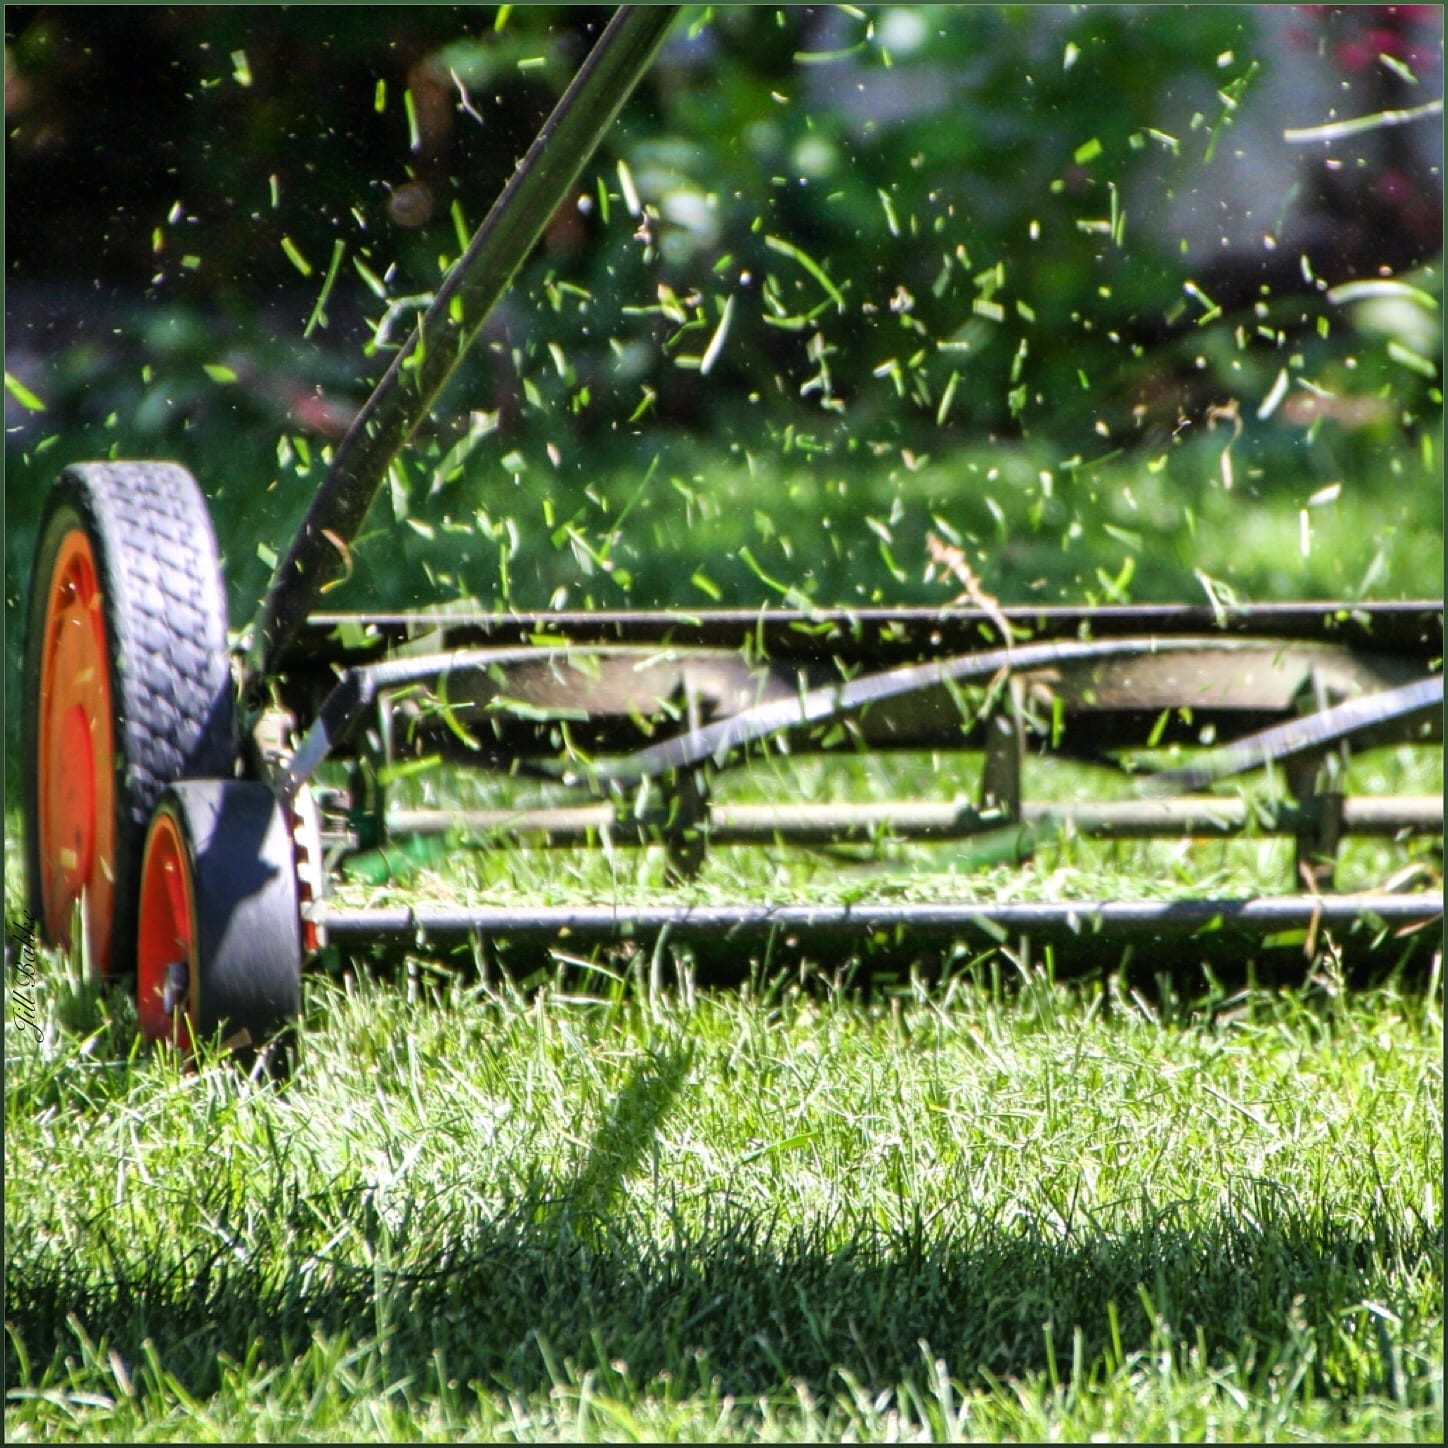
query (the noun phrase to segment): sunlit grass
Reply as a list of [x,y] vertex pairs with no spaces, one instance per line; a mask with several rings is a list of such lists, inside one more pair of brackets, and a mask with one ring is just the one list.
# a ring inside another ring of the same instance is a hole
[[[823,961],[810,991],[756,964],[735,993],[703,990],[682,953],[675,973],[628,949],[586,961],[561,946],[519,984],[468,967],[334,962],[307,979],[300,1065],[285,1088],[260,1087],[219,1061],[192,1075],[138,1045],[134,1004],[42,952],[39,1041],[12,1009],[6,1019],[7,1436],[18,1439],[576,1439],[1442,1439],[1442,1028],[1438,971],[1350,992],[1331,958],[1307,959],[1279,992],[1215,976],[1165,945],[1135,964],[1150,993],[1109,969],[1062,985],[1050,959],[1012,943],[925,980],[907,962],[866,995],[847,961]],[[1246,599],[1436,596],[1442,581],[1435,435],[1374,486],[1328,432],[1296,470],[1245,457],[1225,488],[1219,436],[1075,467],[1044,443],[755,458],[677,438],[588,486],[610,503],[586,527],[594,544],[658,457],[658,485],[611,548],[615,571],[587,574],[568,538],[523,517],[505,596],[498,533],[378,529],[358,558],[355,608],[474,596],[485,605],[608,604],[948,602],[956,585],[925,574],[927,530],[958,541],[986,589],[1007,602],[1206,601],[1208,585]],[[1153,899],[1278,893],[1296,887],[1289,840],[1041,841],[1029,862],[978,867],[960,842],[912,843],[881,837],[838,852],[770,845],[711,850],[696,881],[668,884],[662,847],[461,850],[381,884],[340,883],[338,904]],[[979,800],[979,755],[787,757],[771,751],[713,781],[719,802]],[[1439,880],[1442,853],[1429,841],[1348,841],[1338,879],[1351,890]],[[1442,793],[1441,753],[1397,747],[1352,759],[1349,792]],[[1127,797],[1131,780],[1098,767],[1030,756],[1023,775],[1029,801]],[[537,786],[438,774],[398,786],[396,804],[525,802]],[[17,820],[7,816],[6,906],[13,942],[22,916]],[[240,491],[218,500],[221,532],[254,543]],[[1327,467],[1341,462],[1341,490],[1320,497]]]
[[[1439,977],[1345,993],[1340,976],[1304,961],[1298,985],[1275,993],[1218,981],[1158,950],[1158,989],[1146,997],[1109,972],[1068,987],[1008,946],[992,971],[965,962],[931,985],[907,972],[867,995],[826,971],[811,991],[757,970],[737,992],[708,992],[625,951],[587,966],[564,949],[526,987],[454,970],[332,970],[308,979],[300,1064],[285,1088],[263,1088],[220,1061],[191,1076],[137,1049],[133,1006],[48,957],[40,986],[44,1042],[7,1023],[8,1437],[123,1438],[800,1440],[819,1437],[1438,1438],[1442,1428],[1442,1034]],[[882,846],[854,863],[781,847],[717,851],[693,886],[666,889],[659,850],[480,851],[382,888],[343,887],[344,902],[840,898],[846,892],[994,899],[1280,891],[1290,875],[1290,843],[1246,842],[1053,843],[1019,869],[952,870],[951,846]],[[927,786],[974,795],[978,758],[786,759],[724,777],[724,797],[890,798]],[[1350,789],[1441,790],[1440,757],[1402,746],[1353,761]],[[1031,760],[1027,796],[1121,791],[1104,770]],[[1367,873],[1434,859],[1419,846],[1363,845]],[[459,795],[496,800],[500,788],[475,781]]]
[[1184,998],[1133,999],[1111,982],[1067,990],[1032,972],[1003,995],[963,977],[943,989],[908,985],[872,1000],[826,991],[661,992],[601,976],[591,998],[548,984],[530,995],[357,976],[311,982],[302,1063],[286,1088],[260,1088],[222,1062],[186,1076],[171,1061],[114,1054],[126,1031],[95,996],[41,1047],[7,1033],[7,1437],[102,1439],[729,1439],[1047,1437],[1435,1440],[1442,1431],[1442,1035],[1437,990],[1240,992],[1210,1013]]

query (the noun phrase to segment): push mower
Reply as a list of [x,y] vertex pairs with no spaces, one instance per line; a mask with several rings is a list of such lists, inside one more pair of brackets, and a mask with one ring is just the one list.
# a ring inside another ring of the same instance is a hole
[[[336,615],[316,612],[384,478],[664,39],[676,7],[624,7],[613,17],[494,206],[345,436],[240,648],[233,654],[215,540],[202,493],[186,470],[167,462],[95,462],[65,469],[45,504],[30,591],[24,693],[26,859],[30,908],[45,941],[83,948],[101,978],[135,978],[140,1028],[151,1039],[259,1047],[299,1016],[303,968],[327,944],[567,941],[570,950],[664,938],[745,956],[769,943],[836,952],[986,951],[1022,936],[1085,960],[1165,941],[1193,956],[1291,949],[1325,931],[1359,954],[1396,959],[1437,948],[1442,889],[1335,893],[1334,856],[1346,835],[1442,837],[1442,798],[1346,796],[1344,753],[1403,742],[1442,747],[1442,601],[1221,607],[945,608]],[[498,845],[661,844],[675,880],[696,875],[712,847],[745,843],[957,839],[1017,859],[1053,833],[1093,838],[1290,836],[1297,844],[1290,891],[1262,898],[948,903],[863,895],[841,904],[340,907],[328,893],[337,866],[459,829]],[[859,803],[716,803],[710,781],[766,741],[795,753],[976,750],[983,758],[979,798]],[[547,781],[554,795],[528,808],[454,811],[397,808],[387,795],[388,765],[424,756]],[[1023,764],[1032,752],[1088,758],[1177,743],[1193,747],[1191,763],[1140,776],[1131,799],[1047,805],[1024,797]],[[1213,783],[1276,767],[1288,791],[1268,802],[1208,792]],[[317,788],[326,760],[351,762],[346,790]]]

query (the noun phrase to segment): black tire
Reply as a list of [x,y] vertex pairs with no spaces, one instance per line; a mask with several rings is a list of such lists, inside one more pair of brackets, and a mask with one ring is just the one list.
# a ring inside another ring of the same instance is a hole
[[187,780],[176,783],[161,796],[147,836],[138,893],[137,988],[141,1029],[151,1039],[172,1039],[189,1052],[196,1042],[217,1038],[234,1050],[250,1052],[285,1032],[300,1013],[302,952],[297,880],[291,835],[286,816],[268,787],[248,780]]
[[[182,777],[230,776],[235,770],[234,697],[227,638],[227,605],[215,538],[204,497],[186,469],[164,462],[94,462],[65,468],[50,492],[42,517],[29,593],[23,686],[24,802],[28,906],[44,940],[67,945],[71,912],[82,886],[67,875],[53,823],[58,813],[48,802],[69,785],[60,777],[67,765],[55,699],[59,627],[49,630],[65,560],[74,558],[78,538],[89,544],[105,639],[92,645],[107,671],[108,703],[72,704],[65,713],[87,718],[95,743],[90,758],[98,776],[78,810],[106,816],[95,821],[85,920],[94,975],[120,977],[134,971],[137,890],[142,846],[153,808],[165,786]],[[51,691],[41,699],[49,651]],[[64,737],[74,742],[79,725]]]

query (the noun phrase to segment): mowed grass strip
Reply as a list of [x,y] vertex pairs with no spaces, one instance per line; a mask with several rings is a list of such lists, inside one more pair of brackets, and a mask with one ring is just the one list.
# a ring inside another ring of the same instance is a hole
[[1442,1428],[1442,1025],[1438,980],[1347,993],[1328,970],[1289,990],[1132,993],[1115,977],[1065,988],[1028,968],[994,991],[983,972],[875,996],[762,982],[730,994],[650,989],[643,961],[633,975],[573,969],[526,992],[362,974],[310,981],[302,1065],[284,1088],[258,1086],[221,1061],[192,1074],[133,1052],[126,1005],[61,981],[45,998],[52,1031],[43,1047],[7,1025],[7,1436],[13,1439],[665,1439],[951,1438],[1440,1439]]

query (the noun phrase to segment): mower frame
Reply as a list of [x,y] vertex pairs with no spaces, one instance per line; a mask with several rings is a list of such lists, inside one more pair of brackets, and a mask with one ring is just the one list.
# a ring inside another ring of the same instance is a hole
[[[326,946],[392,941],[410,948],[513,941],[544,949],[688,942],[697,962],[798,962],[821,950],[891,963],[979,958],[1005,946],[1099,965],[1158,944],[1191,961],[1309,953],[1328,932],[1353,954],[1379,963],[1418,958],[1437,945],[1442,889],[1335,894],[1334,861],[1344,836],[1442,837],[1442,798],[1371,799],[1343,795],[1346,750],[1442,740],[1442,602],[1116,607],[325,614],[316,607],[344,562],[392,460],[414,432],[662,43],[679,7],[623,7],[612,18],[501,195],[344,437],[220,687],[196,684],[195,720],[173,731],[162,720],[145,791],[111,788],[138,761],[116,702],[135,693],[118,637],[127,621],[127,569],[165,548],[168,500],[195,501],[168,464],[72,469],[67,506],[48,523],[52,562],[31,587],[37,712],[27,736],[41,779],[29,823],[31,888],[50,939],[67,937],[67,914],[106,871],[120,882],[110,973],[136,972],[143,1030],[188,1048],[203,1034],[249,1050],[286,1030],[299,1010],[301,968]],[[342,908],[327,897],[341,862],[386,879],[398,856],[461,833],[497,845],[662,844],[675,881],[697,876],[713,848],[754,843],[840,844],[889,838],[964,841],[976,862],[1021,861],[1048,838],[1290,836],[1296,843],[1291,890],[1256,899],[695,904]],[[860,804],[715,804],[710,783],[733,760],[764,745],[789,751],[972,750],[983,756],[979,798]],[[1027,799],[1022,765],[1034,750],[1100,761],[1176,743],[1204,751],[1185,768],[1143,773],[1128,800],[1064,804]],[[432,758],[535,778],[539,800],[507,810],[394,809],[381,782],[391,763]],[[1205,792],[1216,781],[1280,765],[1288,796],[1263,803]],[[95,789],[60,780],[46,742],[63,737],[85,753]],[[129,485],[151,487],[159,501],[138,525],[123,517]],[[316,788],[327,760],[349,762],[347,790]],[[67,683],[64,669],[111,671],[94,689]],[[105,912],[78,910],[92,935],[115,924]],[[218,720],[234,759],[217,763]],[[216,631],[214,609],[190,631]],[[125,934],[139,909],[139,944]]]

